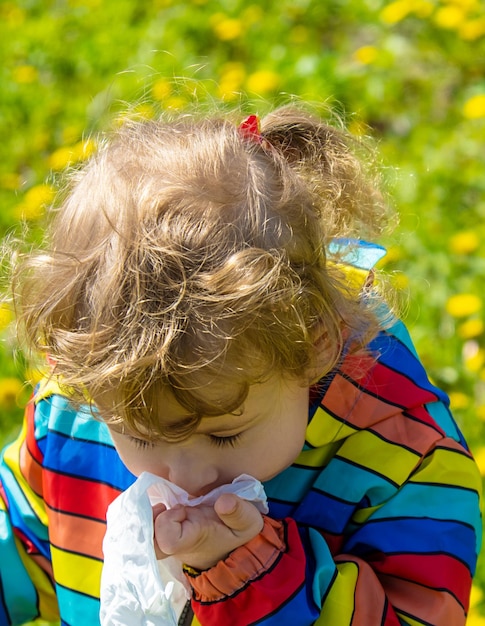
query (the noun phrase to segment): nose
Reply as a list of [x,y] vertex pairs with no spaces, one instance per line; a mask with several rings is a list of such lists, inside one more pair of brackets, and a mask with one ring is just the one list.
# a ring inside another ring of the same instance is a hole
[[174,446],[165,461],[169,480],[183,489],[190,495],[195,497],[203,495],[207,493],[217,485],[218,475],[217,469],[206,456],[187,448]]

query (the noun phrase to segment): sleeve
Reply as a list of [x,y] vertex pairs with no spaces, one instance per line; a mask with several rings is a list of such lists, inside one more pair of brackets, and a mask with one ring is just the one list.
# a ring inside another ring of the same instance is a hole
[[39,442],[46,434],[47,424],[36,420],[35,404],[31,401],[26,408],[22,429],[16,441],[5,448],[0,459],[0,626],[20,624],[41,617],[48,621],[57,621],[59,616],[50,560],[50,548],[48,539],[47,516],[42,490],[42,454]]
[[[200,624],[270,625],[373,626],[465,626],[472,578],[476,564],[481,532],[480,509],[481,475],[446,407],[444,393],[434,389],[420,369],[413,379],[405,369],[413,356],[399,338],[385,335],[376,347],[384,355],[366,384],[342,370],[326,394],[319,429],[328,444],[316,446],[301,455],[285,481],[303,468],[308,476],[316,464],[323,463],[303,500],[283,520],[266,520],[263,533],[208,571],[187,578],[192,586],[194,611]],[[402,371],[395,371],[396,361]]]

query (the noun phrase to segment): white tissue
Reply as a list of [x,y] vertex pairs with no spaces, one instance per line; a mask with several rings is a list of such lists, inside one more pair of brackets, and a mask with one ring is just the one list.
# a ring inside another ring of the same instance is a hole
[[202,503],[213,504],[222,493],[233,493],[244,499],[251,501],[263,514],[268,512],[266,497],[262,484],[254,478],[244,474],[235,479],[231,484],[220,486],[204,496],[193,498],[181,488],[160,477],[144,471],[134,484],[114,500],[107,511],[107,528],[103,544],[104,560],[101,581],[101,603],[100,616],[101,626],[177,626],[177,619],[189,595],[179,561],[173,557],[157,561],[153,541],[153,521],[152,506],[161,502],[169,509],[178,504],[196,506]]

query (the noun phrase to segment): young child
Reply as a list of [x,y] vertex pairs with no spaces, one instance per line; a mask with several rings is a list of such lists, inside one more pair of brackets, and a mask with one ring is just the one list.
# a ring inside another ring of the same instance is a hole
[[402,322],[393,319],[373,282],[372,266],[382,250],[360,240],[377,234],[385,215],[384,204],[362,161],[355,156],[352,138],[305,111],[286,106],[258,121],[253,115],[241,125],[221,116],[206,120],[184,114],[171,121],[127,122],[74,177],[69,190],[54,216],[43,250],[21,257],[12,287],[16,309],[28,346],[47,355],[53,373],[37,387],[19,439],[4,451],[1,468],[3,498],[0,540],[0,624],[20,624],[39,615],[72,626],[99,625],[99,590],[106,508],[145,469],[169,480],[198,497],[246,472],[264,483],[270,514],[262,515],[252,503],[226,493],[214,505],[154,510],[154,546],[160,559],[172,554],[182,563],[193,593],[190,610],[184,611],[180,623],[215,625],[464,626],[480,537],[479,473],[449,410],[447,396],[429,382]]

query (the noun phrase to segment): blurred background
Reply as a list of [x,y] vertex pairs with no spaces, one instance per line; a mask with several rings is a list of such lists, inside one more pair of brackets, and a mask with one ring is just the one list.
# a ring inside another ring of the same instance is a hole
[[[485,5],[482,0],[329,0],[151,0],[1,0],[0,5],[0,225],[2,238],[16,235],[28,224],[33,238],[41,237],[44,209],[52,201],[62,170],[87,158],[96,146],[96,133],[110,127],[129,106],[142,116],[151,117],[160,109],[182,109],[194,102],[214,102],[241,107],[242,113],[262,113],[293,94],[304,100],[326,103],[342,116],[353,134],[368,135],[376,142],[387,190],[401,218],[398,226],[385,242],[389,251],[382,265],[399,294],[419,352],[433,380],[449,393],[454,411],[485,476],[485,343],[484,322],[485,252]],[[25,403],[38,376],[17,349],[9,307],[0,304],[0,444],[12,439],[18,431]],[[485,563],[480,561],[469,626],[485,626]]]

